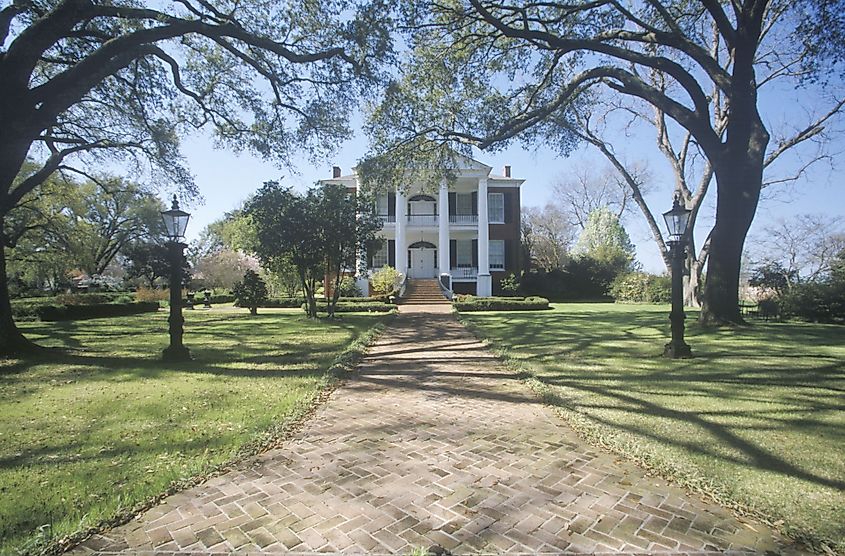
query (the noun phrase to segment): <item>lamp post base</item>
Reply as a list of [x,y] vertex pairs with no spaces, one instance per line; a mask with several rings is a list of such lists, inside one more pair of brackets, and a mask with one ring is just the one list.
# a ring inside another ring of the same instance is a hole
[[162,351],[162,359],[165,361],[175,362],[186,361],[190,361],[192,357],[188,348],[184,346],[169,346]]
[[666,344],[664,348],[663,357],[670,358],[692,358],[691,347],[682,341],[680,342],[670,342]]

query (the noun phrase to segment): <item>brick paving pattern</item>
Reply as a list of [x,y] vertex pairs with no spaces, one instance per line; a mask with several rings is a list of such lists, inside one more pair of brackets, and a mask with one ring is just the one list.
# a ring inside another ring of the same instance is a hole
[[164,553],[301,552],[398,553],[436,545],[455,553],[495,552],[524,553],[773,553],[798,552],[762,524],[739,522],[729,511],[647,476],[634,465],[586,445],[542,404],[448,313],[426,312],[425,307],[407,307],[372,349],[355,376],[350,378],[285,447],[266,453],[240,468],[169,498],[130,523],[91,538],[75,549],[74,553],[147,552]]

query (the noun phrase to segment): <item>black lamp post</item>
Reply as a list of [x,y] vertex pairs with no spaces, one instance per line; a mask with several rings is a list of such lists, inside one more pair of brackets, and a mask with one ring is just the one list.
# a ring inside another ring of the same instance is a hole
[[669,233],[669,242],[671,265],[671,311],[670,315],[671,329],[671,341],[665,345],[663,357],[676,358],[687,358],[692,357],[690,346],[684,342],[684,322],[685,318],[683,296],[683,285],[682,280],[683,268],[686,255],[686,235],[689,218],[691,211],[681,205],[680,199],[677,195],[674,200],[672,209],[663,214]]
[[184,319],[182,315],[182,283],[183,251],[186,246],[183,241],[190,214],[179,209],[177,198],[174,194],[171,209],[161,213],[167,233],[171,264],[170,283],[170,302],[169,329],[170,343],[168,347],[163,350],[163,359],[169,361],[185,361],[191,358],[189,350],[182,343]]

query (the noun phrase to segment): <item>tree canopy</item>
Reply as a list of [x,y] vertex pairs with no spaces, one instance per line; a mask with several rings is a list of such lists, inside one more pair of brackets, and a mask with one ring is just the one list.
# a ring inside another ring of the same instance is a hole
[[373,204],[361,192],[351,193],[344,187],[333,184],[325,184],[312,187],[304,196],[276,182],[267,182],[246,204],[244,212],[255,228],[256,245],[255,251],[264,266],[271,269],[281,264],[291,264],[296,269],[306,301],[308,316],[317,317],[315,296],[318,283],[323,282],[325,287],[332,292],[329,302],[329,315],[333,315],[334,307],[338,299],[342,274],[354,271],[358,256],[374,239],[382,224],[373,212]]
[[[313,0],[279,3],[256,0],[221,2],[194,0],[146,4],[129,1],[47,0],[33,2],[15,1],[0,9],[0,221],[55,170],[89,175],[90,165],[111,159],[143,172],[150,184],[182,189],[192,196],[198,193],[179,151],[179,138],[206,125],[213,129],[218,143],[237,150],[247,149],[284,166],[297,151],[321,158],[348,132],[349,115],[360,96],[370,93],[380,78],[379,64],[391,54],[390,20],[381,0]],[[6,281],[5,252],[10,240],[4,235],[0,242],[0,353],[31,347],[13,325]],[[17,180],[28,155],[44,162],[42,166],[23,180]]]

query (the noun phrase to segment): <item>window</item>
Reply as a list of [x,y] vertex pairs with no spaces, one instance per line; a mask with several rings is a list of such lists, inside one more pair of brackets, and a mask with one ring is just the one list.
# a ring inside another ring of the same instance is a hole
[[472,193],[456,193],[456,215],[473,215],[472,198]]
[[504,193],[488,193],[488,218],[490,223],[504,223]]
[[472,240],[456,240],[456,263],[458,268],[468,268],[472,267]]
[[489,268],[492,270],[505,270],[505,249],[504,240],[489,240]]
[[378,198],[378,203],[377,214],[384,216],[386,216],[389,214],[388,199],[388,195],[380,195]]
[[382,242],[379,248],[376,252],[373,257],[373,268],[381,268],[389,264],[388,259],[388,248],[386,240],[385,242]]

